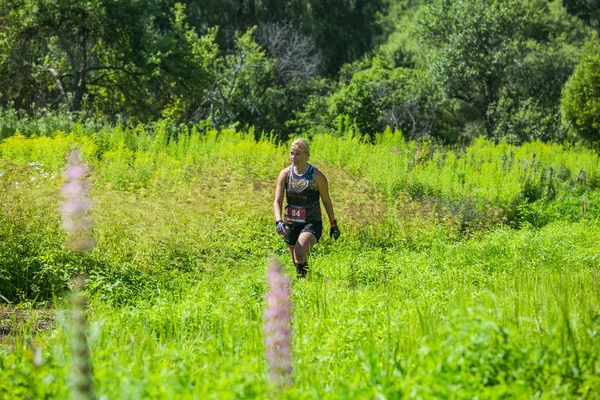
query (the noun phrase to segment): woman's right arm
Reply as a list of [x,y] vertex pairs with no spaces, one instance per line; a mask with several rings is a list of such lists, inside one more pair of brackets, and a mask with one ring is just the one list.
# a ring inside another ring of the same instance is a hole
[[277,182],[275,193],[274,203],[273,204],[275,221],[283,220],[282,215],[283,200],[284,196],[285,185],[285,181],[287,177],[287,169],[283,169],[280,173],[278,177]]

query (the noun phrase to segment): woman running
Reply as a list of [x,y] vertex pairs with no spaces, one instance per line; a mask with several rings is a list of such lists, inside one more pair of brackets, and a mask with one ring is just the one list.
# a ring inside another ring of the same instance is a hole
[[[290,149],[291,166],[282,170],[278,177],[275,194],[274,205],[274,214],[276,222],[276,231],[283,236],[292,257],[298,277],[304,278],[308,272],[307,255],[312,246],[318,242],[322,234],[322,219],[319,199],[321,199],[330,222],[330,236],[336,241],[340,234],[329,193],[328,182],[323,173],[307,162],[310,156],[308,140],[302,139],[297,139],[292,142]],[[283,210],[284,191],[286,199],[286,206]]]

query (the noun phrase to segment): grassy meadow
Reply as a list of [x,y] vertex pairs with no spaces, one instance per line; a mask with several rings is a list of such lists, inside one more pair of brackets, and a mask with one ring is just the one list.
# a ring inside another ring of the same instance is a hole
[[[288,164],[287,143],[277,144],[271,137],[229,131],[204,133],[160,123],[140,128],[104,128],[92,133],[79,127],[42,136],[12,135],[0,143],[0,399],[66,399],[71,394],[71,327],[67,297],[73,275],[85,274],[94,393],[98,399],[276,399],[600,398],[600,156],[589,150],[535,142],[518,147],[479,140],[467,148],[446,149],[426,143],[406,142],[399,132],[385,131],[371,144],[358,137],[315,136],[311,141],[311,162],[326,174],[342,236],[335,243],[325,234],[309,257],[311,272],[305,281],[297,279],[282,239],[275,233],[272,204],[277,173]],[[289,388],[276,388],[267,380],[263,331],[267,264],[271,256],[280,257],[291,280],[294,382]],[[84,161],[90,168],[94,250],[78,255],[66,249],[59,208],[66,155],[75,147],[81,148]]]

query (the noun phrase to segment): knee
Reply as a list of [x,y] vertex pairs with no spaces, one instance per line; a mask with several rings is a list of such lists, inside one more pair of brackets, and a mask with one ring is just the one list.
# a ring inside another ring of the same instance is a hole
[[297,262],[305,262],[306,260],[306,252],[303,246],[300,246],[298,243],[294,248],[294,254]]

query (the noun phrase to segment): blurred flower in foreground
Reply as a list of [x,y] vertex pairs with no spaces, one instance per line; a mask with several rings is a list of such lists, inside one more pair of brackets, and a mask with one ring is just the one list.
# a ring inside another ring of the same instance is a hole
[[[82,163],[79,151],[75,150],[70,154],[64,173],[66,182],[61,189],[64,200],[61,206],[63,221],[63,227],[68,235],[67,245],[70,249],[79,252],[92,250],[94,244],[89,232],[91,228],[92,222],[89,213],[92,204],[91,199],[87,196],[89,189],[89,184],[86,179],[89,169]],[[86,279],[86,275],[79,275],[72,278],[72,293],[70,297],[70,302],[72,317],[72,395],[74,399],[89,400],[94,399],[93,392],[92,366],[88,342],[86,334],[87,323],[86,312],[86,298],[82,291]]]
[[285,276],[281,263],[273,259],[269,264],[267,275],[268,291],[266,298],[265,325],[265,335],[266,361],[271,381],[279,386],[285,386],[292,383],[292,370],[293,372],[291,353],[291,328],[290,324],[291,314],[291,306],[289,284],[289,279]]
[[63,218],[63,227],[69,236],[68,243],[68,247],[75,251],[82,251],[91,250],[94,244],[89,232],[91,228],[92,222],[88,214],[93,204],[87,194],[89,190],[89,184],[86,179],[89,169],[80,161],[80,154],[78,150],[74,150],[70,155],[64,173],[66,181],[61,190],[64,200],[61,206],[61,210]]

